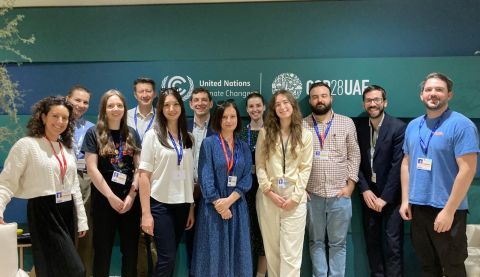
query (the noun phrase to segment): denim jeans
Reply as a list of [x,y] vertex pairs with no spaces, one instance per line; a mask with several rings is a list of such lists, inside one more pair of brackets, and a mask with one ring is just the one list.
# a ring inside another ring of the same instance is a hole
[[[322,277],[326,276],[337,277],[345,275],[346,253],[346,240],[352,213],[351,199],[343,197],[339,198],[335,197],[329,198],[322,197],[311,194],[311,199],[307,203],[307,224],[309,235],[310,254],[312,262],[312,272],[314,277]],[[327,248],[328,250],[328,264],[327,261]]]

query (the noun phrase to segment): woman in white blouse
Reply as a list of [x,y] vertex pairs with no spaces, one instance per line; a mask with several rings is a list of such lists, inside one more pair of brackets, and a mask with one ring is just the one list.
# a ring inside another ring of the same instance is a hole
[[193,202],[193,138],[187,131],[187,124],[184,105],[179,92],[174,88],[169,88],[161,91],[156,110],[157,118],[153,129],[147,131],[143,140],[140,162],[140,172],[139,179],[142,214],[141,226],[144,232],[154,237],[158,258],[153,276],[171,276],[174,269],[177,248],[184,230],[192,227],[194,223]]
[[79,237],[83,237],[88,229],[86,217],[76,171],[76,158],[72,149],[73,141],[73,108],[64,97],[57,97],[51,96],[37,102],[32,109],[32,116],[27,125],[27,136],[16,142],[10,151],[4,165],[4,169],[0,175],[0,224],[4,224],[3,215],[6,206],[13,196],[24,199],[28,199],[27,212],[29,230],[31,234],[33,259],[37,277],[61,277],[68,276],[85,277],[85,270],[74,244],[75,230],[79,232]]

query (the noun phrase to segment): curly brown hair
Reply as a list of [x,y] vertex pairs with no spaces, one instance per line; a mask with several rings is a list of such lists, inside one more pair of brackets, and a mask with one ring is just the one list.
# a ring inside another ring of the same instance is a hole
[[68,123],[67,127],[64,132],[60,134],[59,140],[68,148],[72,148],[73,143],[74,123],[73,106],[67,101],[65,97],[61,96],[49,96],[39,101],[32,106],[32,115],[26,127],[27,129],[27,136],[39,138],[45,136],[45,126],[42,120],[42,115],[46,115],[49,113],[52,106],[62,106],[66,107],[69,113]]
[[104,156],[111,155],[116,149],[113,141],[110,135],[110,130],[108,126],[108,122],[106,114],[107,102],[110,97],[114,96],[118,96],[122,102],[124,107],[124,113],[121,120],[120,127],[120,133],[123,138],[126,138],[126,150],[130,150],[136,153],[140,151],[136,146],[134,135],[130,133],[127,123],[127,107],[125,98],[121,92],[115,89],[111,89],[104,93],[100,101],[99,113],[97,122],[96,126],[98,150],[100,156]]
[[276,113],[275,109],[276,103],[276,99],[278,95],[284,95],[292,106],[292,111],[290,127],[291,135],[290,141],[291,143],[291,153],[294,158],[296,158],[297,154],[295,151],[297,145],[303,146],[302,137],[302,115],[298,103],[293,96],[292,93],[284,89],[276,91],[273,95],[269,103],[267,109],[267,113],[264,125],[266,136],[264,143],[265,154],[264,154],[267,159],[275,150],[275,143],[280,135],[280,120]]

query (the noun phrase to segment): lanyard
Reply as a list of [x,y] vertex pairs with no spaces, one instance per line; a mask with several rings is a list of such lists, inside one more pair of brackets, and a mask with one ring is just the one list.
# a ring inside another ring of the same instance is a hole
[[424,115],[419,125],[419,136],[421,149],[425,156],[427,156],[429,145],[432,138],[434,134],[440,125],[444,114],[448,111],[448,109],[444,111],[437,121],[434,127],[431,131],[426,144],[425,145],[425,141],[422,138],[420,133],[421,129],[426,121],[427,115]]
[[183,147],[182,138],[180,132],[179,133],[179,149],[178,149],[174,139],[170,132],[167,130],[169,136],[172,143],[177,154],[177,164],[179,167],[183,157]]
[[327,137],[334,118],[334,114],[332,114],[332,116],[330,120],[327,124],[327,126],[324,133],[322,135],[319,130],[317,122],[315,118],[312,113],[313,124],[314,122],[314,128],[320,143],[321,148],[323,149],[324,144]]
[[51,141],[46,138],[49,143],[52,149],[52,151],[59,164],[60,168],[60,175],[62,184],[64,183],[64,179],[66,174],[67,168],[67,162],[64,153],[62,145],[59,141],[59,145],[60,153],[62,157],[63,163],[62,162],[58,156],[55,150]]
[[[148,124],[146,129],[144,131],[142,136],[141,134],[141,139],[142,141],[145,134],[151,127],[153,121],[155,117],[155,109],[153,109],[153,115]],[[136,106],[135,109],[134,113],[134,117],[135,129],[140,136],[140,131],[139,133],[137,123],[138,119],[137,110],[138,106]]]
[[285,145],[284,146],[282,135],[280,134],[281,145],[282,147],[282,151],[283,157],[282,155],[283,161],[282,166],[283,172],[283,176],[285,176],[286,164],[286,152],[288,144],[291,134],[292,133],[290,133],[286,141]]
[[219,133],[218,138],[220,141],[224,154],[227,164],[227,175],[229,175],[234,165],[234,151],[235,147],[234,140],[232,137],[233,142],[231,154],[231,157],[228,156],[228,154],[226,146],[222,135],[220,134]]

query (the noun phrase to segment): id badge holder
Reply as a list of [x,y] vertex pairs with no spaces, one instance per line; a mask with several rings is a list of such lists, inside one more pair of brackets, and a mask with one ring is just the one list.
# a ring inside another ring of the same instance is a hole
[[324,161],[328,160],[328,151],[322,150],[315,150],[314,153],[314,158],[318,160],[322,160]]
[[125,185],[127,179],[127,175],[123,173],[116,171],[114,171],[112,175],[112,177],[111,181],[112,181],[119,184],[124,185]]
[[67,202],[72,200],[72,195],[70,191],[65,190],[61,190],[61,191],[56,192],[56,196],[55,199],[57,204]]
[[237,176],[228,176],[228,181],[227,186],[230,187],[236,187],[237,180]]
[[284,189],[286,188],[288,184],[286,179],[283,177],[278,179],[278,183],[277,184],[279,189]]
[[417,169],[421,170],[430,171],[432,170],[432,159],[424,158],[418,158],[417,161]]
[[77,169],[80,170],[85,170],[86,168],[86,163],[85,159],[78,159],[76,162]]
[[372,172],[371,180],[374,184],[375,183],[377,182],[376,173],[374,172]]

